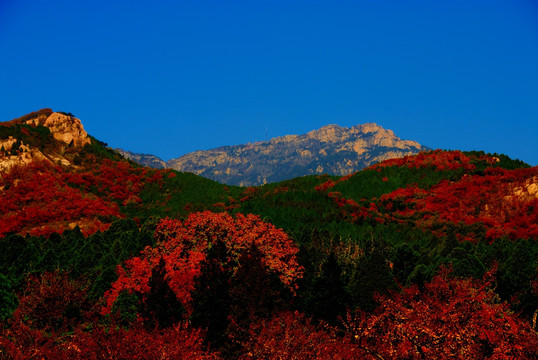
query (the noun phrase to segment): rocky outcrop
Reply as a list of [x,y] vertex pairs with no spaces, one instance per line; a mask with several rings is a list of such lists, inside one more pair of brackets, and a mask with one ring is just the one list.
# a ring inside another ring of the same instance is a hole
[[223,183],[243,186],[263,184],[269,182],[275,182],[300,176],[326,173],[334,175],[346,175],[357,171],[379,161],[413,154],[429,149],[414,141],[400,139],[390,130],[385,129],[373,122],[348,128],[335,125],[328,125],[303,135],[290,135],[274,138],[265,142],[256,142],[243,145],[227,146],[205,151],[197,151],[167,162],[168,167],[181,171],[191,172]]
[[522,186],[517,187],[512,191],[514,196],[518,198],[521,201],[531,201],[538,198],[538,177],[534,176],[526,181]]
[[[56,140],[65,144],[70,147],[81,147],[91,143],[91,141],[87,133],[84,129],[80,120],[69,114],[54,112],[47,116],[39,116],[23,121],[19,121],[19,123],[23,123],[35,126],[41,125],[47,127]],[[17,123],[17,120],[12,121]]]
[[[27,145],[11,136],[6,139],[0,139],[0,175],[14,166],[19,165],[25,165],[37,160],[47,160],[47,157],[40,151]],[[16,145],[17,149],[16,153],[12,151]]]
[[68,145],[68,146],[81,147],[91,143],[91,141],[83,127],[80,120],[77,118],[60,113],[52,113],[45,121],[43,125],[49,128],[55,139]]
[[[43,109],[10,121],[0,123],[0,174],[16,165],[23,165],[35,161],[47,160],[61,165],[72,165],[72,160],[76,151],[91,143],[91,139],[83,127],[81,121],[70,114],[55,112],[49,109]],[[35,130],[46,128],[45,132]],[[43,135],[47,140],[44,144]]]

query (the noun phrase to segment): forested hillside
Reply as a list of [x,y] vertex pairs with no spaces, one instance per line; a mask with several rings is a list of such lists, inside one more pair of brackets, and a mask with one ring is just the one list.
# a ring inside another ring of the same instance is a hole
[[[231,187],[187,173],[146,168],[124,159],[95,139],[77,149],[61,147],[46,128],[14,122],[1,125],[0,134],[13,143],[29,144],[49,155],[61,148],[65,163],[44,159],[18,163],[0,172],[0,359],[138,359],[281,359],[535,359],[538,346],[536,319],[538,300],[538,169],[499,154],[438,150],[382,162],[345,177],[314,175],[256,187]],[[20,154],[20,145],[2,154],[4,161]]]

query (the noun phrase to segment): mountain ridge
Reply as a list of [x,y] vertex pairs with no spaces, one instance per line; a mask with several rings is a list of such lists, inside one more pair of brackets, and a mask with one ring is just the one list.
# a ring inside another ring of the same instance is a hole
[[411,140],[403,140],[396,136],[392,130],[386,129],[374,123],[357,124],[349,128],[333,124],[329,124],[301,135],[292,134],[277,137],[264,141],[249,142],[245,144],[220,146],[212,149],[195,151],[165,162],[154,155],[132,153],[121,149],[117,149],[122,155],[143,165],[158,168],[165,167],[184,172],[190,172],[213,180],[232,185],[249,186],[281,181],[301,176],[326,174],[343,176],[355,172],[380,161],[414,154],[431,149]]

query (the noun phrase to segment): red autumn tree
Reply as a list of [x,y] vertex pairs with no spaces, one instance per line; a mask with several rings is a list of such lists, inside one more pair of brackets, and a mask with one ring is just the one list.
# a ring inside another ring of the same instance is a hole
[[188,327],[184,324],[179,323],[169,328],[161,330],[157,329],[148,331],[140,324],[136,324],[128,330],[121,327],[112,327],[108,329],[98,326],[90,332],[77,331],[63,346],[63,355],[65,359],[85,359],[89,360],[110,359],[165,359],[169,360],[218,359],[217,354],[205,351],[202,343],[203,339],[199,331]]
[[421,152],[417,155],[405,156],[401,158],[390,159],[374,165],[369,168],[376,169],[393,166],[402,166],[410,168],[433,167],[439,170],[450,170],[463,169],[467,171],[472,171],[477,167],[473,164],[479,162],[484,162],[488,164],[494,164],[499,160],[494,157],[486,155],[479,156],[475,155],[466,155],[462,152],[457,150],[453,151],[438,150],[426,152]]
[[94,222],[97,217],[111,219],[121,216],[117,204],[108,202],[94,195],[70,186],[64,181],[65,174],[59,166],[42,162],[35,162],[28,165],[14,167],[6,174],[0,177],[0,218],[0,236],[10,232],[31,232],[36,235],[50,233],[53,228],[60,232],[67,228],[69,222],[90,219]]
[[37,161],[24,165],[15,166],[0,175],[0,236],[10,232],[27,233],[34,235],[49,235],[53,232],[59,232],[73,227],[72,223],[79,225],[86,236],[100,230],[106,230],[115,218],[123,217],[120,211],[119,205],[139,205],[142,201],[139,196],[146,183],[160,183],[166,171],[134,166],[126,161],[98,160],[89,156],[89,165],[83,168],[63,167],[44,161]]
[[335,329],[327,325],[315,325],[300,312],[283,312],[272,318],[253,324],[250,330],[250,339],[244,345],[244,352],[240,359],[290,359],[303,360],[318,359],[322,360],[353,359],[374,359],[347,340],[337,336]]
[[86,291],[80,282],[71,280],[65,272],[56,271],[54,272],[47,272],[39,276],[30,276],[23,292],[19,298],[19,305],[12,317],[7,324],[0,324],[0,358],[15,359],[41,358],[46,359],[62,359],[62,351],[57,345],[62,342],[60,334],[74,329],[81,325],[89,308],[86,298]]
[[348,317],[347,326],[349,337],[358,347],[385,359],[531,359],[535,358],[538,347],[538,335],[529,326],[510,311],[508,304],[499,302],[492,288],[493,271],[487,272],[483,280],[450,278],[448,269],[444,268],[439,275],[435,276],[431,283],[426,284],[423,292],[415,286],[378,297],[379,306],[372,315],[359,311]]
[[187,327],[183,322],[166,329],[147,330],[139,323],[134,324],[131,328],[127,329],[113,325],[108,327],[97,324],[93,324],[90,332],[79,326],[71,333],[50,332],[31,328],[21,323],[19,323],[7,329],[0,329],[0,359],[15,359],[95,360],[108,359],[164,359],[168,360],[219,359],[216,353],[209,352],[204,349],[203,340],[200,331]]
[[146,295],[150,290],[148,283],[153,268],[157,266],[161,256],[164,261],[169,285],[190,314],[191,308],[191,294],[194,288],[195,278],[199,275],[201,264],[206,256],[206,250],[218,241],[224,242],[229,251],[228,265],[232,265],[232,275],[237,269],[236,265],[241,254],[254,245],[262,252],[265,266],[278,275],[282,283],[292,290],[296,288],[296,280],[302,276],[302,270],[296,259],[298,249],[284,232],[270,224],[262,221],[259,216],[238,214],[235,218],[226,213],[214,213],[207,211],[192,214],[184,221],[169,219],[162,220],[155,231],[157,246],[153,248],[147,247],[140,256],[129,260],[117,269],[119,278],[105,295],[106,305],[102,312],[109,313],[116,299],[122,291],[135,292]]
[[20,322],[32,328],[48,331],[67,330],[71,330],[84,320],[84,315],[89,309],[89,305],[86,299],[86,290],[82,283],[69,279],[67,273],[58,270],[54,272],[46,272],[39,276],[29,276],[26,287],[19,299],[19,304],[13,315],[12,323]]

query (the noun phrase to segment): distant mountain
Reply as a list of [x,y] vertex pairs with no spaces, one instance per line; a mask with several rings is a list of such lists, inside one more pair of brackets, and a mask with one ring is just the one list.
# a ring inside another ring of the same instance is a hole
[[157,169],[162,169],[167,168],[166,162],[155,155],[135,153],[117,148],[114,150],[126,158],[145,166]]
[[414,141],[400,139],[391,130],[387,130],[372,122],[347,128],[336,125],[328,125],[303,135],[289,135],[265,141],[232,146],[225,146],[205,151],[196,151],[166,162],[167,167],[180,171],[194,173],[213,180],[232,185],[248,186],[281,181],[301,176],[317,174],[346,175],[362,169],[374,163],[389,159],[415,154],[428,148]]

